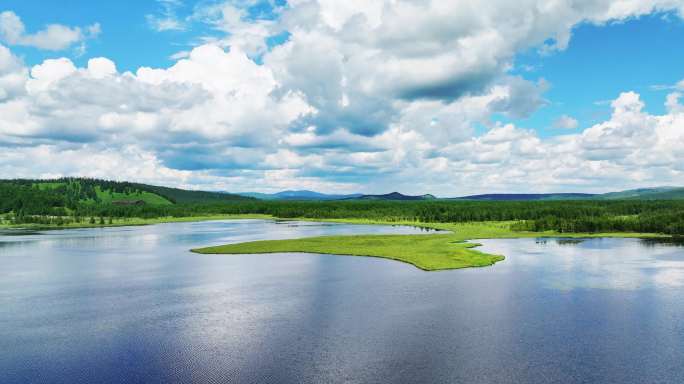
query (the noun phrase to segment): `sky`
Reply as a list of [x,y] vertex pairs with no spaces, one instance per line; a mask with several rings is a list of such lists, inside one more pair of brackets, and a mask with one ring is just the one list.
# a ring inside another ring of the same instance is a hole
[[684,0],[487,0],[375,0],[125,0],[110,2],[75,0],[1,0],[0,5],[0,178],[45,178],[83,176],[208,190],[273,192],[289,189],[308,189],[331,193],[430,193],[443,197],[482,193],[601,192],[684,183]]

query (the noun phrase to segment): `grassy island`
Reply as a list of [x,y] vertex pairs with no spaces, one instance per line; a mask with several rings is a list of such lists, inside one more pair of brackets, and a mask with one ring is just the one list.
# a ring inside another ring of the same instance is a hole
[[[439,223],[419,223],[421,227],[451,231],[449,233],[406,235],[370,235],[328,236],[283,240],[275,240],[257,241],[196,249],[192,252],[207,254],[251,254],[296,252],[377,257],[405,262],[427,271],[490,266],[504,259],[504,256],[487,254],[474,249],[478,244],[464,241],[471,239],[498,238],[547,237],[555,236],[570,237],[652,237],[660,235],[636,233],[559,233],[551,231],[543,232],[526,232],[514,231],[510,229],[512,223],[504,222],[480,222],[451,224]],[[333,221],[361,224],[387,224],[418,225],[414,222],[389,222],[347,219]]]
[[437,270],[489,266],[504,259],[504,256],[490,255],[471,249],[477,245],[473,243],[455,242],[452,235],[357,235],[355,236],[329,236],[287,240],[258,241],[245,243],[227,245],[193,250],[194,252],[212,254],[243,254],[295,252],[380,257],[409,263],[421,269],[430,271]]

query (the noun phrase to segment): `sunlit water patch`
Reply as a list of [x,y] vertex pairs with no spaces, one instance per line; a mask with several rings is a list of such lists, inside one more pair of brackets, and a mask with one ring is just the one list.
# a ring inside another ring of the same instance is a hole
[[673,241],[609,238],[570,239],[565,238],[540,238],[536,239],[502,239],[476,240],[483,245],[478,249],[484,252],[507,255],[507,262],[496,267],[507,272],[536,272],[547,286],[560,289],[590,288],[613,289],[677,288],[684,287],[684,247],[681,242]]

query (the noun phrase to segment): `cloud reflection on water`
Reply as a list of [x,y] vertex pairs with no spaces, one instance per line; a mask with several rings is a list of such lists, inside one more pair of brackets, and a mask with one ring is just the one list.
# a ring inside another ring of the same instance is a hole
[[643,241],[639,239],[612,239],[608,238],[573,240],[558,238],[550,239],[505,239],[477,240],[482,246],[481,251],[505,255],[507,259],[495,267],[504,270],[523,270],[536,271],[547,287],[563,290],[570,290],[582,288],[615,289],[631,290],[650,288],[671,288],[684,286],[684,247],[676,244],[661,244]]

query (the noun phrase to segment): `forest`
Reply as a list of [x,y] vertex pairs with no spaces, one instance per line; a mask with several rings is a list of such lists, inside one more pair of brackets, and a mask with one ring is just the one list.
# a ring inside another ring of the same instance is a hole
[[[364,219],[394,222],[407,221],[426,223],[449,223],[491,221],[512,221],[512,229],[529,231],[588,232],[633,232],[684,235],[684,200],[622,200],[508,201],[431,200],[423,201],[344,200],[340,201],[266,201],[213,192],[199,192],[129,183],[123,183],[86,179],[60,179],[53,181],[0,181],[0,213],[5,221],[15,225],[29,223],[52,225],[74,223],[107,224],[113,218],[139,218],[188,217],[215,214],[263,214],[281,218],[338,219]],[[102,197],[115,193],[133,199],[146,193],[162,196],[166,204],[118,205]]]

